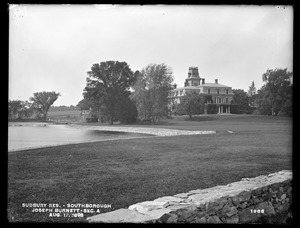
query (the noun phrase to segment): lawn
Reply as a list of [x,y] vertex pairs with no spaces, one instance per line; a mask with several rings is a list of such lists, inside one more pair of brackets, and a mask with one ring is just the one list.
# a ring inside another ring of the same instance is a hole
[[[156,127],[190,130],[216,130],[218,134],[210,135],[176,136],[170,137],[157,137],[68,145],[8,153],[8,217],[9,221],[58,222],[84,222],[85,218],[94,214],[84,214],[84,218],[49,218],[47,213],[33,213],[26,208],[22,208],[22,203],[56,203],[62,205],[69,203],[111,204],[111,208],[100,210],[104,212],[127,207],[132,204],[143,201],[151,200],[163,196],[185,192],[195,189],[206,188],[238,181],[244,177],[253,177],[286,169],[292,169],[292,122],[290,118],[277,117],[232,115],[228,116],[212,116],[213,118],[199,117],[192,121],[185,121],[183,117],[164,122]],[[228,134],[227,130],[234,132]],[[152,127],[148,125],[141,125],[147,127]]]

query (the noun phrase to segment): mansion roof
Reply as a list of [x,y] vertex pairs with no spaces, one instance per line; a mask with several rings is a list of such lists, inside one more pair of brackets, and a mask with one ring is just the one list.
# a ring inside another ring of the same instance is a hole
[[227,88],[231,88],[230,86],[222,85],[223,84],[210,83],[206,83],[201,85],[195,86],[189,86],[183,87],[179,87],[175,89],[173,89],[173,91],[177,91],[186,89],[191,90],[198,90],[202,87],[208,87],[212,88],[210,87]]

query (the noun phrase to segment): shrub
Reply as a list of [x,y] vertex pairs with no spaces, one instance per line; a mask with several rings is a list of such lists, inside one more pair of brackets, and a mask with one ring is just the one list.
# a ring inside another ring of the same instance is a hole
[[206,104],[207,114],[217,114],[218,112],[218,106],[215,104]]
[[86,118],[86,120],[88,123],[97,122],[98,122],[98,118],[96,116],[92,115],[92,116]]

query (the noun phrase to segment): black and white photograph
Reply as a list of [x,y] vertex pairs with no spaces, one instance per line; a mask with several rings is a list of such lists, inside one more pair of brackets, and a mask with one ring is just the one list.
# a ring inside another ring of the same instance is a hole
[[293,203],[293,90],[294,5],[174,5],[162,4],[145,5],[107,4],[7,4],[8,18],[8,127],[7,150],[7,199],[6,220],[10,223],[61,223],[166,224],[270,224],[285,225],[294,224]]

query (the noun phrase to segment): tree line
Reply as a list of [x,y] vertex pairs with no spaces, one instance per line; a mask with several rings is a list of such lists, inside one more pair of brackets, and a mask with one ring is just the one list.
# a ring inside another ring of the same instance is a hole
[[[81,110],[91,110],[90,116],[97,120],[104,121],[112,124],[116,121],[123,123],[145,122],[146,121],[155,124],[164,118],[171,118],[172,112],[169,108],[168,101],[169,92],[173,89],[173,82],[172,69],[163,63],[161,64],[150,64],[140,70],[133,72],[126,62],[112,61],[107,61],[98,63],[92,65],[91,70],[87,72],[86,85],[83,91],[83,99],[75,106]],[[261,75],[264,85],[257,91],[254,82],[250,84],[248,92],[240,89],[233,89],[233,99],[232,104],[238,105],[237,113],[253,113],[265,115],[271,115],[292,116],[292,97],[293,85],[291,80],[293,73],[283,69],[275,68],[277,69],[269,69]],[[61,94],[54,92],[44,92],[36,92],[28,101],[13,100],[9,101],[9,118],[21,118],[33,115],[42,120],[47,120],[47,113],[50,107],[58,98]],[[182,100],[176,108],[178,113],[189,115],[192,119],[192,115],[202,113],[206,103],[212,103],[211,97],[195,93],[188,93],[180,99]],[[64,109],[64,107],[57,107],[57,110]]]
[[[164,64],[149,64],[140,71],[133,72],[126,62],[110,61],[94,64],[88,74],[86,86],[83,93],[83,99],[76,105],[82,109],[91,109],[94,115],[102,118],[111,124],[115,121],[119,121],[122,123],[127,123],[139,121],[148,121],[155,125],[161,118],[171,118],[172,112],[168,105],[168,97],[169,91],[173,89],[172,84],[174,80],[171,68]],[[254,82],[250,84],[248,92],[240,89],[233,89],[234,94],[232,104],[236,104],[234,112],[237,113],[290,116],[292,115],[292,84],[291,79],[293,74],[285,69],[268,70],[262,75],[262,79],[265,84],[257,92]],[[205,103],[212,103],[212,96],[202,95],[195,92],[191,92],[182,97],[180,104],[176,106],[177,114],[188,114],[192,119],[192,115],[203,113]]]

